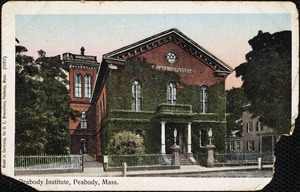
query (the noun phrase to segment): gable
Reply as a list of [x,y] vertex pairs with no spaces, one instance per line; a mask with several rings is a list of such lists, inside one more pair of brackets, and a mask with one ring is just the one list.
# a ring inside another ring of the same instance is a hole
[[[153,70],[170,71],[174,72],[178,74],[181,82],[187,85],[198,85],[205,84],[209,86],[219,83],[224,83],[227,76],[231,73],[233,69],[192,40],[178,30],[173,28],[124,47],[103,55],[103,58],[100,69],[97,75],[97,81],[94,87],[92,102],[99,96],[99,91],[103,88],[110,69],[114,70],[121,66],[126,65],[126,61],[132,58],[138,58],[148,63],[153,65]],[[176,51],[178,58],[177,62],[171,64],[166,61],[166,53],[171,50]]]
[[120,60],[126,60],[133,57],[143,54],[151,50],[158,48],[171,42],[184,50],[192,55],[203,63],[211,68],[217,72],[223,72],[226,76],[232,72],[232,68],[219,59],[214,56],[209,52],[192,40],[176,29],[171,29],[166,31],[165,31],[156,35],[152,36],[137,42],[103,55],[103,58],[114,58]]

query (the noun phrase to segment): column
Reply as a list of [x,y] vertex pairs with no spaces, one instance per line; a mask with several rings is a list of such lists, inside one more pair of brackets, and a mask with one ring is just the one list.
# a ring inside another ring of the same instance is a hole
[[190,154],[191,154],[191,122],[189,122],[188,125],[188,148],[187,146],[188,150],[187,153]]
[[166,154],[165,139],[165,123],[167,122],[161,122],[161,154]]
[[262,141],[263,139],[261,134],[259,137],[259,152],[261,155],[263,151],[262,150],[263,144],[262,146]]

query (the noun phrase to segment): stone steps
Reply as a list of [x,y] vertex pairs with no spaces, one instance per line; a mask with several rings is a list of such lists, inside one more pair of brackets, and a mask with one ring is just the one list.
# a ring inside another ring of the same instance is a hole
[[183,154],[181,154],[180,157],[180,165],[193,165],[187,157]]

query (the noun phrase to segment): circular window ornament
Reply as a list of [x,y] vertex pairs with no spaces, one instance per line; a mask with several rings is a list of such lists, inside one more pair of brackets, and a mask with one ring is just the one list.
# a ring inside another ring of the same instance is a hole
[[166,57],[167,61],[171,64],[175,63],[178,59],[177,53],[174,51],[170,51],[166,53]]

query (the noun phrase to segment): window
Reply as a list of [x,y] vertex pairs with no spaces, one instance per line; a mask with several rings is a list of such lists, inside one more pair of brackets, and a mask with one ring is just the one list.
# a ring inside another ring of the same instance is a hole
[[247,140],[247,150],[250,151],[254,151],[254,141],[253,140],[249,140],[248,142]]
[[248,122],[247,125],[247,132],[252,132],[253,130],[253,123],[252,122]]
[[85,89],[84,96],[87,98],[91,98],[91,75],[86,75],[84,79],[84,85]]
[[81,113],[80,124],[81,122],[81,127],[82,129],[86,129],[87,127],[86,112],[82,111]]
[[208,111],[208,87],[205,85],[201,85],[200,88],[200,113],[207,113]]
[[167,103],[172,105],[176,105],[176,85],[174,83],[170,83],[167,88]]
[[75,92],[73,93],[75,93],[75,97],[82,97],[82,87],[81,80],[82,76],[79,74],[75,74],[74,79]]
[[140,138],[142,135],[142,131],[140,130],[136,130],[136,136],[137,134]]
[[258,132],[262,131],[262,127],[263,129],[262,124],[262,123],[258,121],[256,124],[256,131]]
[[229,142],[229,151],[233,151],[234,146],[233,148],[233,142]]
[[87,139],[80,139],[80,154],[87,154]]
[[132,110],[135,111],[140,111],[141,109],[141,87],[138,81],[134,81],[132,88]]
[[237,141],[236,144],[236,151],[241,151],[241,145],[240,141]]

